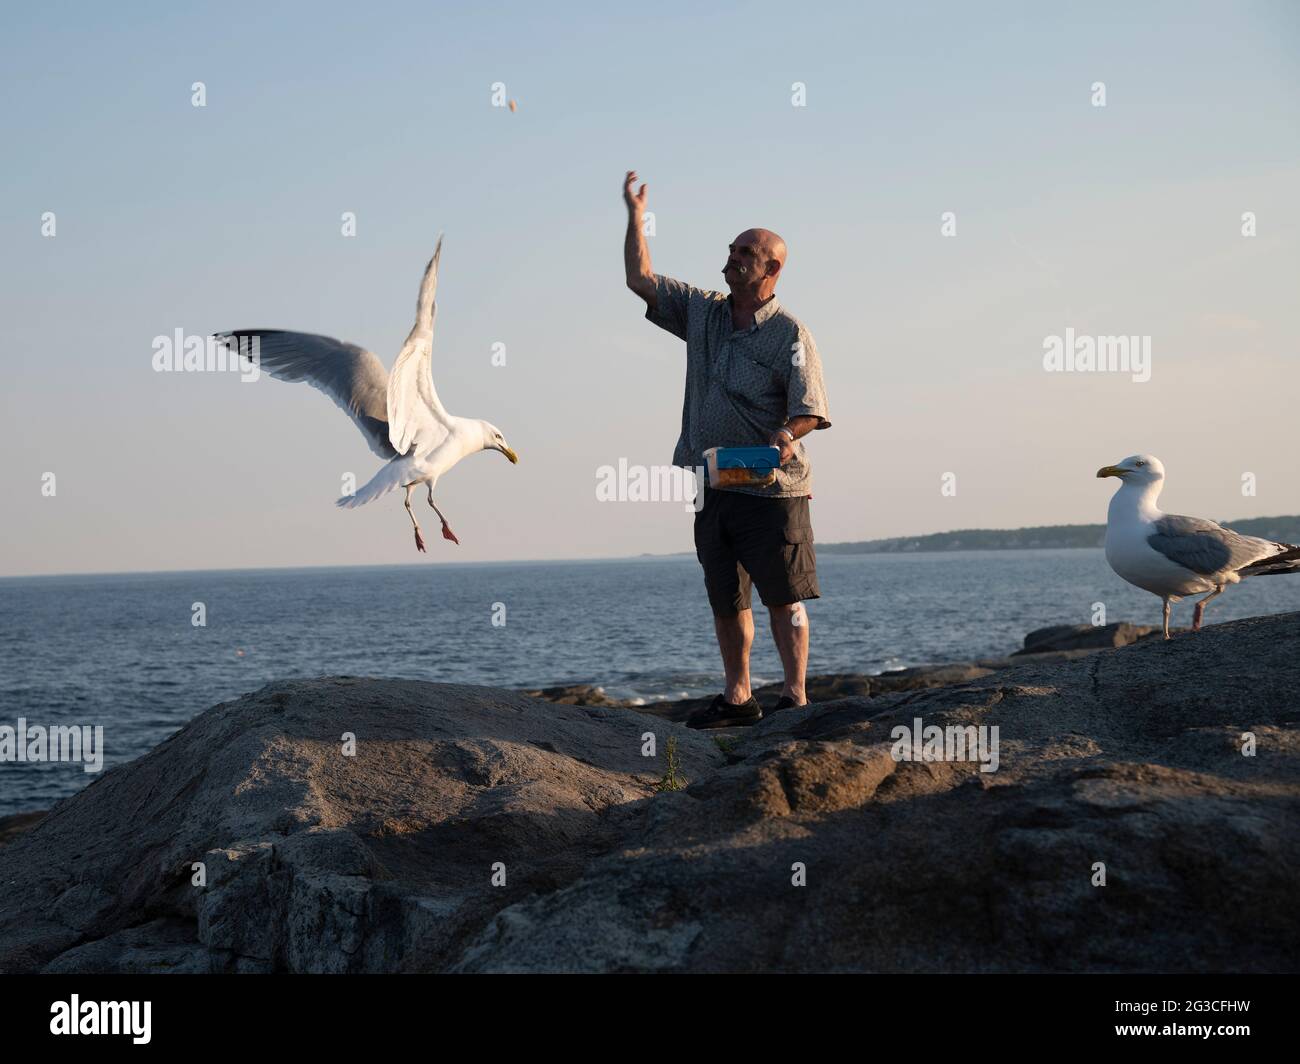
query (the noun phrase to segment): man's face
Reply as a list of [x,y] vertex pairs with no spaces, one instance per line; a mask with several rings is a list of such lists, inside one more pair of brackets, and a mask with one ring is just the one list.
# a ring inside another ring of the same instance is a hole
[[766,274],[768,265],[763,253],[762,244],[754,233],[747,231],[739,236],[729,245],[726,265],[723,269],[724,278],[732,288],[741,288],[756,286]]

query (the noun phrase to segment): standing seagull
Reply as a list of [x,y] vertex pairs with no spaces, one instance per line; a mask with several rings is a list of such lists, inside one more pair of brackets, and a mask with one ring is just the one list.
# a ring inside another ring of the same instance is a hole
[[1205,605],[1231,584],[1238,583],[1243,577],[1300,571],[1300,547],[1242,535],[1205,519],[1161,513],[1156,504],[1164,479],[1164,467],[1156,457],[1139,454],[1097,471],[1097,478],[1118,477],[1123,483],[1110,502],[1105,542],[1106,557],[1113,570],[1125,580],[1163,598],[1163,626],[1165,639],[1169,639],[1170,603],[1190,594],[1209,593],[1195,605],[1192,631],[1200,631]]
[[484,420],[462,418],[448,413],[437,396],[431,374],[431,354],[437,275],[442,243],[441,235],[421,282],[415,323],[389,375],[373,352],[326,336],[275,330],[236,330],[215,335],[227,348],[248,358],[255,343],[260,367],[278,380],[307,382],[325,393],[352,418],[374,453],[390,461],[355,494],[339,498],[335,504],[346,509],[361,506],[397,488],[406,488],[405,506],[414,526],[417,551],[427,550],[411,505],[411,494],[419,484],[427,485],[429,503],[441,520],[443,537],[459,543],[432,496],[438,478],[468,454],[490,449],[503,453],[514,464],[519,459],[496,427]]

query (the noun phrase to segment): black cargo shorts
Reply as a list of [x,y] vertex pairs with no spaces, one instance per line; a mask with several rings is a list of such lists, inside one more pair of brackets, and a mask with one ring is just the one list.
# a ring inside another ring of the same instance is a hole
[[772,497],[705,488],[703,507],[695,514],[694,533],[697,557],[703,568],[707,593],[714,615],[732,616],[750,608],[751,584],[757,587],[764,606],[772,607],[820,597],[808,497]]

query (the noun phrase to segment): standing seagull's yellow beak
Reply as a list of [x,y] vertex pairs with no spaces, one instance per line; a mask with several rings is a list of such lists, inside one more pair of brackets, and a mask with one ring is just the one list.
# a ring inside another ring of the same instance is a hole
[[1116,466],[1107,466],[1098,470],[1096,478],[1115,477],[1122,478],[1126,470]]
[[508,446],[502,447],[502,452],[512,464],[518,464],[518,457],[515,451]]

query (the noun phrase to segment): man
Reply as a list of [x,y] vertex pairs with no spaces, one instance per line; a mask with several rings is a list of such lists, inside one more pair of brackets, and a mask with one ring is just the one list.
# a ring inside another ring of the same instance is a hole
[[830,427],[820,361],[811,333],[777,303],[774,292],[786,259],[786,246],[779,236],[765,229],[748,229],[731,243],[723,274],[731,295],[698,289],[653,273],[643,223],[648,189],[631,170],[625,177],[624,198],[629,212],[624,254],[627,286],[647,303],[646,318],[687,343],[686,378],[681,431],[673,459],[674,465],[699,468],[705,449],[716,446],[772,445],[780,448],[781,463],[772,486],[708,488],[695,518],[695,547],[703,572],[725,674],[725,690],[687,722],[689,727],[710,728],[753,724],[763,713],[750,688],[749,657],[754,631],[750,600],[752,583],[769,612],[773,637],[783,664],[784,684],[778,709],[804,705],[809,629],[802,601],[819,597],[809,505],[810,469],[802,438],[812,430]]

